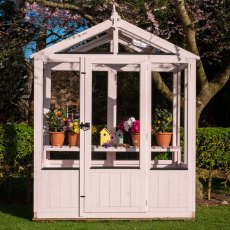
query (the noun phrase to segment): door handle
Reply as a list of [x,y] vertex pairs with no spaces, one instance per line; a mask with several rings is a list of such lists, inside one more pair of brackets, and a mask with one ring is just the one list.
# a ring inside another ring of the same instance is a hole
[[85,123],[81,122],[79,126],[80,126],[80,129],[84,129],[82,130],[86,131],[90,129],[90,123],[88,122]]

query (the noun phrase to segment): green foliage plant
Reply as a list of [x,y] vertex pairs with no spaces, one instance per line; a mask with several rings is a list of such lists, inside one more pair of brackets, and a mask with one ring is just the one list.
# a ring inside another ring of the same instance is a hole
[[68,120],[68,127],[67,127],[69,131],[73,132],[77,134],[81,133],[80,132],[80,123],[79,119],[74,119],[72,120]]
[[211,198],[212,182],[213,174],[214,170],[218,170],[226,175],[226,180],[225,185],[229,179],[230,169],[230,128],[199,128],[197,131],[197,155],[196,164],[198,168],[202,168],[208,170],[207,180],[208,182],[208,200],[212,199]]
[[0,149],[1,171],[0,178],[7,176],[13,176],[17,175],[24,176],[30,176],[31,174],[32,165],[33,143],[33,128],[26,124],[15,124],[11,125],[0,125]]
[[157,106],[153,114],[153,120],[152,124],[153,126],[153,130],[155,133],[160,132],[166,132],[170,131],[170,130],[172,123],[172,113],[170,112],[166,109],[159,106]]
[[59,108],[50,108],[48,112],[45,114],[45,118],[47,122],[49,127],[49,131],[52,132],[58,132],[65,131],[67,128],[66,124],[67,120],[66,115],[63,109]]

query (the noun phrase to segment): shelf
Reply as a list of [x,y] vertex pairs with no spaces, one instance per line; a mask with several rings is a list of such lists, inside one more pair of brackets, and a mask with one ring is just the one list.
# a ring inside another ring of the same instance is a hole
[[151,146],[151,152],[175,152],[180,150],[180,147],[178,146],[169,146],[165,147],[157,146]]
[[[139,148],[137,147],[132,146],[126,147],[105,147],[92,145],[92,152],[139,152]],[[58,147],[60,146],[55,146],[47,145],[45,146],[44,147],[44,151],[80,151],[80,148],[76,146],[69,146],[65,145]],[[151,152],[175,152],[180,150],[180,147],[176,146],[161,147],[159,146],[152,146],[151,148]]]
[[79,168],[80,163],[79,160],[72,160],[68,159],[62,160],[51,160],[47,159],[43,161],[43,168],[71,168],[69,169],[74,168]]
[[139,148],[133,146],[125,147],[108,147],[96,146],[92,146],[92,151],[95,152],[139,152]]
[[[51,152],[79,152],[80,148],[76,146],[68,146],[66,145],[62,146],[58,146],[44,145],[43,165],[42,163],[43,168],[79,168],[80,162],[79,160],[63,159],[50,159]],[[154,168],[177,167],[178,154],[180,154],[180,147],[176,146],[161,147],[159,146],[151,146],[151,153],[171,152],[172,156],[172,160],[151,160],[151,167]],[[139,152],[141,148],[137,148],[133,146],[123,147],[107,147],[97,146],[93,145],[92,148],[92,152],[103,152],[107,153],[122,152]],[[139,160],[114,160],[112,164],[113,167],[139,167]],[[104,160],[91,160],[91,167],[101,167],[110,166],[111,162]]]
[[59,152],[64,151],[80,151],[80,148],[76,146],[67,146],[69,145],[57,146],[45,145],[44,147],[44,151],[61,151]]

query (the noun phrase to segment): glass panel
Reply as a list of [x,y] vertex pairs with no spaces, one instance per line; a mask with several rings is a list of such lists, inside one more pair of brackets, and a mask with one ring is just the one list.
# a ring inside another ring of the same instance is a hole
[[66,152],[68,151],[64,152],[54,151],[55,152],[50,152],[50,160],[65,159],[70,159],[79,160],[79,152]]
[[152,152],[151,155],[151,160],[172,160],[172,152],[159,152],[161,153],[157,152],[159,153],[155,152]]
[[[53,146],[54,150],[50,152],[50,160],[61,159],[74,159],[79,160],[79,145],[80,145],[79,141],[80,135],[78,134],[76,140],[75,138],[71,144],[68,138],[68,133],[71,132],[66,130],[72,130],[72,133],[79,132],[80,112],[80,78],[79,71],[52,71],[51,76],[51,92],[50,107],[56,109],[56,108],[64,110],[65,117],[67,118],[63,123],[65,122],[65,128],[66,132],[65,133],[64,145],[72,145],[72,147],[76,148],[76,151],[59,151],[61,147],[59,146]],[[45,145],[50,145],[50,139],[48,133],[45,139]],[[59,148],[59,150],[55,152],[55,148]],[[49,100],[49,98],[46,99]]]
[[[152,108],[151,106],[152,112],[152,124],[151,147],[151,157],[152,163],[156,166],[160,164],[163,165],[165,160],[165,168],[176,163],[175,160],[178,155],[178,151],[172,148],[177,147],[177,146],[172,147],[175,142],[177,141],[173,140],[173,136],[176,140],[176,135],[173,135],[173,119],[177,119],[176,116],[173,118],[173,103],[162,94],[157,88],[154,81],[152,79],[152,90],[151,94],[152,98]],[[155,74],[160,74],[164,82],[169,90],[173,92],[173,73],[165,73],[161,72]]]
[[[130,118],[135,118],[136,122],[132,119],[133,124],[137,124],[136,131],[139,131],[139,120],[140,94],[139,96],[140,88],[140,80],[139,72],[117,72],[116,77],[110,76],[112,80],[109,83],[109,77],[108,72],[93,71],[92,88],[92,144],[94,147],[94,151],[92,151],[92,160],[99,160],[104,161],[104,165],[109,166],[114,166],[116,160],[139,160],[139,152],[138,147],[134,149],[131,135],[131,129],[120,134],[118,131],[120,126],[118,125],[123,121],[127,120]],[[120,135],[118,142],[118,135]],[[133,127],[132,131],[135,130]],[[109,86],[111,91],[109,91]]]
[[139,160],[139,152],[117,152],[116,155],[116,160]]
[[140,86],[139,76],[139,72],[118,72],[117,83],[117,106],[118,104],[117,111],[117,115],[118,121],[120,121],[125,118],[134,117],[135,117],[135,119],[139,120],[139,108],[140,102],[139,104],[140,94],[139,96],[140,89],[139,84]]
[[[151,142],[153,146],[160,146],[164,145],[164,147],[171,146],[172,144],[172,138],[170,138],[170,141],[166,143],[166,145],[163,144],[165,143],[159,143],[161,138],[159,137],[158,139],[157,133],[161,132],[166,133],[164,132],[168,132],[172,133],[173,129],[173,118],[172,114],[173,112],[172,110],[173,106],[171,102],[161,93],[159,91],[156,87],[154,83],[154,81],[152,81],[152,94],[151,92],[152,98],[152,140]],[[173,84],[173,80],[172,73],[160,73],[165,83],[169,89],[171,92],[172,90]]]
[[[100,131],[107,126],[107,105],[108,81],[107,72],[93,72],[92,77],[92,145],[99,146],[100,144]],[[106,160],[106,152],[92,152],[92,160]]]
[[52,72],[51,83],[52,86],[51,91],[51,105],[55,107],[60,107],[64,109],[67,114],[70,118],[79,118],[80,110],[80,81],[79,72],[67,71],[54,71],[56,72]]
[[[184,156],[184,112],[182,112],[180,116],[180,122],[181,126],[180,131],[180,138],[181,154],[181,162],[185,163],[184,162],[186,157],[187,159],[187,155],[185,158]],[[184,88],[185,82],[185,71],[183,71],[181,72],[181,76],[180,80],[181,80],[180,84],[181,94],[181,98],[185,98],[185,86]]]
[[[118,125],[117,130],[121,127],[125,129],[123,134],[124,134],[123,142],[124,146],[128,148],[134,146],[139,149],[140,143],[140,133],[137,134],[136,132],[140,132],[140,125],[139,121],[140,117],[140,74],[139,72],[118,72],[117,77],[117,123]],[[132,152],[120,152],[116,154],[116,160],[139,160],[139,150]],[[120,124],[123,123],[123,126]]]

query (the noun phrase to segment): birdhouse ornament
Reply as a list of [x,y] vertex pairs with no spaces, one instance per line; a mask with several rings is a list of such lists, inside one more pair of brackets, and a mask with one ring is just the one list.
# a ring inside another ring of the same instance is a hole
[[115,134],[111,132],[110,135],[110,144],[113,146],[117,145],[116,144],[116,138]]
[[118,145],[122,145],[124,142],[124,134],[123,133],[119,128],[116,132],[116,144]]
[[109,143],[111,138],[110,139],[110,134],[111,134],[107,128],[103,128],[100,132],[100,144],[101,146],[105,144],[108,144]]

